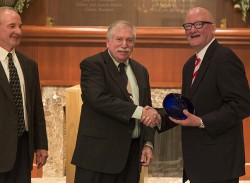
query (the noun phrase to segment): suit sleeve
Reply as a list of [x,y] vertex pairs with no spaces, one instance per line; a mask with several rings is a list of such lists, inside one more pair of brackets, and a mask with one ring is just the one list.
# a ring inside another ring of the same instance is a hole
[[208,131],[211,135],[215,136],[226,133],[231,128],[236,125],[242,120],[250,115],[250,92],[246,75],[243,64],[237,56],[231,51],[227,50],[226,54],[220,54],[224,57],[221,56],[216,60],[217,64],[217,70],[216,74],[218,91],[221,96],[222,100],[222,104],[220,108],[216,110],[202,116],[202,118]]
[[46,125],[45,121],[44,110],[42,101],[40,83],[39,76],[38,67],[36,63],[33,64],[35,65],[33,70],[34,72],[34,86],[33,90],[34,98],[33,114],[34,128],[34,146],[35,150],[40,149],[44,149],[48,150],[48,143],[46,129]]

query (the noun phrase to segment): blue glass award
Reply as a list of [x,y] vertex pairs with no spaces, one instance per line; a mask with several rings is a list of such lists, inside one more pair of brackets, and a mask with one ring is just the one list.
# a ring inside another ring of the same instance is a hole
[[180,94],[175,93],[171,93],[167,95],[166,95],[163,101],[163,107],[169,116],[175,119],[182,120],[186,119],[187,118],[186,115],[183,114],[183,110],[186,109],[191,113],[194,114],[194,108],[190,100]]

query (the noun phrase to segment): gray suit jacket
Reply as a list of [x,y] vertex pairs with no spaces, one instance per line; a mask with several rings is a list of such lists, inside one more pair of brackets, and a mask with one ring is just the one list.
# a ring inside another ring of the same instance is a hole
[[[25,83],[26,99],[26,107],[28,115],[29,141],[30,169],[32,169],[33,163],[33,158],[34,150],[39,149],[48,149],[45,122],[43,106],[41,96],[40,84],[37,63],[24,55],[17,51],[16,50],[16,54],[20,63],[24,76]],[[0,173],[5,172],[11,170],[14,164],[16,158],[18,137],[17,136],[17,117],[16,108],[10,89],[9,83],[1,63],[0,66],[0,129]]]

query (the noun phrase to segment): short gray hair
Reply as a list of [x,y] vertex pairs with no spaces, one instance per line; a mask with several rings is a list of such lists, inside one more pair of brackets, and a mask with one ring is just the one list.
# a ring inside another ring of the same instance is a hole
[[133,33],[133,39],[135,42],[136,38],[136,30],[134,26],[129,22],[125,20],[120,20],[113,22],[109,27],[107,33],[107,39],[110,39],[108,40],[112,39],[113,33],[114,28],[118,26],[125,27],[130,27],[132,29]]

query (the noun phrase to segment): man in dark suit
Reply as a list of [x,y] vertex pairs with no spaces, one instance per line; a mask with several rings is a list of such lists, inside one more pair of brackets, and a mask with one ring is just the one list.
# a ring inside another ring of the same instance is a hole
[[109,28],[107,34],[107,40],[106,44],[108,49],[102,52],[87,58],[82,61],[80,65],[81,69],[81,86],[83,103],[81,113],[78,135],[74,152],[72,162],[76,166],[75,183],[138,183],[140,173],[141,165],[148,166],[152,158],[152,153],[154,134],[154,130],[140,122],[141,119],[147,124],[155,124],[159,119],[157,112],[151,108],[147,110],[142,107],[147,105],[151,106],[151,97],[148,72],[144,66],[129,57],[133,50],[136,36],[135,28],[128,21],[115,21]]
[[[21,28],[22,24],[21,19],[17,12],[12,7],[0,7],[0,89],[0,159],[0,183],[31,183],[31,172],[33,165],[33,160],[34,152],[36,152],[36,160],[38,168],[41,168],[46,162],[48,155],[47,151],[48,147],[43,106],[41,96],[40,86],[37,63],[14,49],[18,45],[19,45],[22,34]],[[16,75],[12,76],[14,72]]]
[[[177,120],[162,114],[162,125],[161,132],[173,127],[172,121],[176,124],[182,125],[182,145],[184,164],[184,182],[189,179],[191,183],[235,183],[239,182],[239,177],[244,175],[245,171],[244,167],[245,163],[244,155],[243,126],[242,120],[250,115],[250,91],[244,67],[241,61],[231,50],[220,45],[214,36],[216,28],[212,14],[208,10],[198,7],[190,10],[186,15],[184,27],[186,36],[189,43],[196,53],[185,64],[183,70],[182,94],[191,100],[195,109],[195,114],[190,114],[186,109],[183,113],[187,116],[187,120]],[[199,61],[194,62],[198,56]]]

